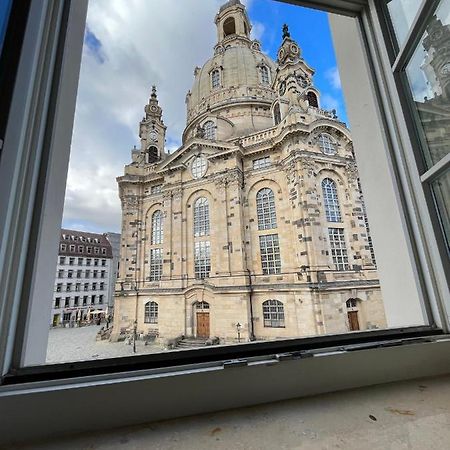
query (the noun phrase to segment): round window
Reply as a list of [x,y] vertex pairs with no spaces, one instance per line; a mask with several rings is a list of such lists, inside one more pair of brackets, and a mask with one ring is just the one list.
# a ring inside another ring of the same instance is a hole
[[192,176],[197,179],[202,178],[205,174],[207,170],[207,161],[206,157],[201,154],[195,156],[192,162],[191,167]]

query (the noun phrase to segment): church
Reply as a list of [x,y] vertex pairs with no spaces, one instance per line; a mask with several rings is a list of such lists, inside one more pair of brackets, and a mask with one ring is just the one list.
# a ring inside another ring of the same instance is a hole
[[313,82],[314,70],[302,57],[302,52],[285,24],[276,62],[263,53],[259,42],[250,38],[252,26],[244,6],[237,0],[230,0],[221,7],[215,18],[218,39],[212,57],[203,66],[195,68],[193,85],[186,97],[187,117],[181,147],[169,155],[164,148],[166,130],[155,86],[145,109],[145,115],[139,125],[140,148],[132,150],[132,161],[117,180],[122,207],[122,227],[120,273],[116,284],[113,340],[130,333],[156,337],[161,343],[186,338],[202,343],[210,339],[223,343],[290,338],[387,327],[374,253],[349,130],[334,112],[320,107],[320,93]]

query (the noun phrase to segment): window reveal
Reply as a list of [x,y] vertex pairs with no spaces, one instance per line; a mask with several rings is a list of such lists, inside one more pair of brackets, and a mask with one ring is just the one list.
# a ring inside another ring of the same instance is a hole
[[329,228],[328,230],[332,260],[335,265],[336,270],[349,270],[348,256],[347,251],[344,234],[344,230],[340,228]]
[[284,307],[283,303],[277,300],[268,300],[262,303],[263,307],[264,327],[285,328],[285,322]]
[[194,243],[194,256],[195,274],[195,278],[199,279],[203,279],[209,277],[209,273],[211,269],[210,254],[210,241],[198,241]]
[[259,236],[260,247],[261,261],[262,268],[263,274],[274,274],[281,273],[281,264],[279,243],[278,234],[273,234],[269,235],[263,235]]
[[157,303],[153,301],[150,301],[145,304],[144,317],[144,323],[154,323],[154,324],[158,323],[158,303]]

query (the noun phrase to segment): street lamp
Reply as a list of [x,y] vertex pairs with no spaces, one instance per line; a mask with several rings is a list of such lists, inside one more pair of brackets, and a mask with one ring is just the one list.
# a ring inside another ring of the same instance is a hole
[[236,325],[238,340],[239,344],[240,342],[240,332],[242,325],[238,322]]

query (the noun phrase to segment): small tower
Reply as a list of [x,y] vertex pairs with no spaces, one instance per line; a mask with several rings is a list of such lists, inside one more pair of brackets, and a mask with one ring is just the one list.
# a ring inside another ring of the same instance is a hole
[[274,105],[274,111],[275,121],[284,119],[291,107],[298,108],[306,112],[309,106],[318,108],[318,104],[319,93],[313,85],[312,78],[315,72],[301,57],[301,50],[297,43],[292,39],[287,24],[283,26],[283,40],[278,52],[278,69],[274,85],[275,89],[278,94],[278,99]]
[[215,22],[217,27],[218,37],[218,41],[219,43],[226,39],[233,40],[233,38],[239,38],[250,39],[251,25],[244,6],[241,4],[240,0],[230,0],[220,7],[219,13],[216,15]]
[[152,92],[148,103],[145,107],[145,115],[140,123],[139,130],[139,136],[141,140],[141,151],[145,156],[145,162],[152,164],[161,160],[166,157],[164,150],[166,127],[163,122],[162,117],[162,110],[158,103],[157,95],[155,86],[152,86]]

